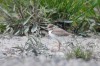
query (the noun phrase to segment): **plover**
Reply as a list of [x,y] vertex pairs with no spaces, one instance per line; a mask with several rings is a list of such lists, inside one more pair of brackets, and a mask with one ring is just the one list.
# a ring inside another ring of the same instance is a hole
[[52,38],[57,40],[59,44],[58,49],[59,50],[60,50],[60,46],[61,44],[60,40],[58,38],[60,37],[69,36],[71,33],[68,32],[52,24],[49,24],[47,27],[48,31],[48,35]]

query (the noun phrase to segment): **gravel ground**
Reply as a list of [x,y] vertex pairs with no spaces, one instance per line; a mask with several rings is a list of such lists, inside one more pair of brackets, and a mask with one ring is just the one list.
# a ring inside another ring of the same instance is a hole
[[24,46],[26,42],[29,39],[25,36],[21,36],[23,37],[18,36],[14,36],[11,38],[8,36],[0,36],[0,66],[52,66],[50,65],[55,66],[81,66],[79,65],[84,66],[100,66],[100,62],[99,64],[100,61],[98,60],[91,59],[90,61],[85,61],[81,59],[76,59],[66,60],[65,57],[65,53],[66,53],[74,47],[72,46],[81,45],[83,47],[85,48],[83,49],[88,49],[92,51],[93,52],[93,56],[95,56],[95,58],[99,59],[100,55],[100,36],[92,35],[94,36],[84,38],[80,36],[77,36],[73,38],[72,36],[64,37],[58,39],[62,40],[60,41],[62,45],[61,44],[61,49],[60,51],[56,51],[58,50],[58,44],[56,40],[45,37],[41,39],[41,41],[43,44],[44,45],[49,49],[44,51],[46,52],[44,53],[51,55],[55,55],[51,57],[48,57],[48,56],[41,54],[43,55],[35,56],[30,53],[28,56],[24,55],[26,56],[20,55],[17,51],[16,53],[14,48],[11,47],[21,46]]

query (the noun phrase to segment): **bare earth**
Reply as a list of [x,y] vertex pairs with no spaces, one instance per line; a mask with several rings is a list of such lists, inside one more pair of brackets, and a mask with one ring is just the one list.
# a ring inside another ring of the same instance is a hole
[[[50,55],[54,55],[57,56],[53,58],[47,57],[44,55],[37,56],[37,57],[33,55],[34,56],[24,56],[26,57],[20,56],[19,52],[15,52],[15,49],[11,47],[15,47],[18,46],[23,47],[27,41],[29,39],[25,36],[21,36],[23,37],[18,36],[14,36],[11,38],[8,36],[0,36],[0,66],[52,66],[50,65],[55,66],[81,66],[79,65],[84,66],[100,66],[99,60],[100,58],[100,36],[94,35],[90,36],[92,37],[88,37],[84,38],[80,36],[71,37],[73,36],[62,37],[58,38],[62,41],[60,41],[61,43],[61,49],[62,50],[58,51],[58,45],[59,45],[57,41],[55,40],[57,39],[51,39],[47,37],[41,38],[41,40],[42,44],[46,46],[48,48],[47,52],[44,52]],[[72,49],[74,45],[75,46],[78,46],[76,45],[81,46],[85,49],[90,50],[93,52],[93,58],[94,56],[97,60],[92,59],[89,61],[87,61],[87,62],[80,59],[76,59],[66,60],[65,57],[65,53],[66,53]]]

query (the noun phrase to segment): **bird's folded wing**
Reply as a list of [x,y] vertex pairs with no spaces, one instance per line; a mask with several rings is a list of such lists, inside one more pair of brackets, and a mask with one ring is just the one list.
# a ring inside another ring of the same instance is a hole
[[60,36],[67,36],[71,33],[69,33],[64,30],[60,28],[56,28],[58,29],[54,29],[52,32],[52,33],[57,35]]

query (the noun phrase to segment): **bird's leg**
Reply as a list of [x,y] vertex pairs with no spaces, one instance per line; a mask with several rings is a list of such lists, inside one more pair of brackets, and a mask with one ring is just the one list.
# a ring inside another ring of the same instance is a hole
[[58,51],[60,51],[61,47],[60,49],[61,43],[58,39],[55,40],[57,40],[59,45],[58,46]]

